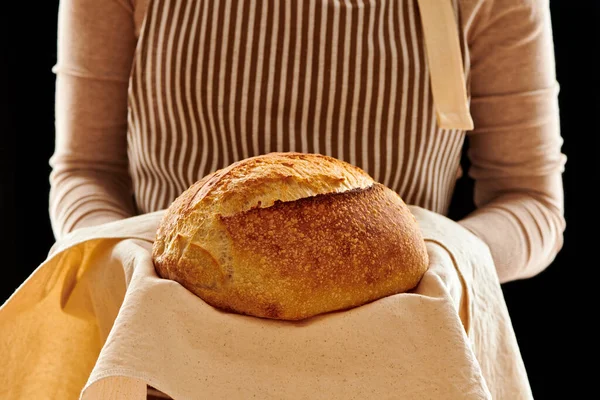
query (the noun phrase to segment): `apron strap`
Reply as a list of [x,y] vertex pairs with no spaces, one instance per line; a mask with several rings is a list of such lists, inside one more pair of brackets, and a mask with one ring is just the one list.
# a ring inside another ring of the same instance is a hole
[[450,0],[418,0],[430,75],[431,87],[438,126],[443,129],[473,130],[473,123],[469,109],[458,31],[453,8]]

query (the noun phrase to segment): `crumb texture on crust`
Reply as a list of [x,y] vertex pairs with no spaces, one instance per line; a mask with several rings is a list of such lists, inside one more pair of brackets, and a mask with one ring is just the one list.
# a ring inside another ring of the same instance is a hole
[[415,219],[400,197],[385,186],[374,182],[364,171],[334,158],[318,155],[294,153],[271,153],[266,155],[243,160],[207,176],[193,185],[174,201],[167,211],[159,228],[153,250],[153,257],[158,274],[164,278],[175,280],[213,306],[234,312],[268,318],[296,320],[332,311],[354,307],[392,294],[404,292],[415,287],[428,267],[426,248]]

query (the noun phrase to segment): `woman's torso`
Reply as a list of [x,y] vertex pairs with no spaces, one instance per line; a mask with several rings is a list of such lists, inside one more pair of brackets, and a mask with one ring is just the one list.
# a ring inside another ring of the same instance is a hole
[[[399,193],[405,201],[443,214],[447,211],[456,179],[465,131],[441,129],[437,126],[417,0],[214,0],[210,1],[148,0],[150,4],[137,3],[135,14],[140,34],[130,82],[128,148],[136,202],[140,212],[149,212],[165,208],[183,191],[201,177],[240,159],[274,151],[296,151],[327,154],[361,167],[375,179]],[[465,52],[465,39],[458,23],[465,70],[468,78],[468,56]],[[461,15],[454,3],[457,19]],[[145,16],[143,29],[140,16]]]

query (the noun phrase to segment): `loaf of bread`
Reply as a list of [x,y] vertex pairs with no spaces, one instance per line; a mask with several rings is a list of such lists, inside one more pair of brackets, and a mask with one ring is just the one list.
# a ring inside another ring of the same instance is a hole
[[298,320],[328,312],[348,309],[391,295],[408,291],[416,286],[429,266],[426,248],[415,218],[398,194],[376,182],[364,171],[345,162],[324,155],[296,153],[271,153],[239,161],[207,176],[191,186],[169,206],[158,229],[153,249],[153,259],[158,276],[176,281],[209,304],[219,309],[258,317],[286,320]]

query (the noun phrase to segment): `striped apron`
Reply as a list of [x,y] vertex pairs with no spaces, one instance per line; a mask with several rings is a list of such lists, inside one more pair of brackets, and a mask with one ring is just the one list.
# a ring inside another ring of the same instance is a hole
[[[455,87],[468,88],[468,60],[457,0],[400,0],[150,0],[137,45],[129,87],[128,150],[135,201],[140,214],[166,208],[178,195],[203,176],[241,159],[274,151],[297,151],[330,155],[362,168],[375,179],[400,194],[405,201],[442,214],[447,212],[457,175],[467,125],[441,118]],[[458,61],[460,71],[448,76]],[[445,110],[450,117],[456,113]]]

